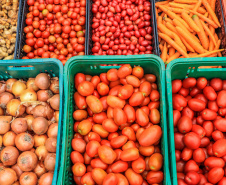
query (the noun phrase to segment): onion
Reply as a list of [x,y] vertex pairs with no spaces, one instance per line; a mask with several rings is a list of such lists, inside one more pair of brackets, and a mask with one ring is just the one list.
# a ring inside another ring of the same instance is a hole
[[13,116],[21,116],[25,111],[25,107],[19,103],[22,103],[17,99],[12,99],[7,105],[7,110],[6,108],[7,113]]
[[16,163],[15,165],[11,167],[16,173],[18,178],[20,177],[23,172]]
[[37,99],[40,101],[46,102],[47,100],[53,96],[53,94],[51,90],[39,90],[37,93]]
[[17,181],[17,175],[15,171],[13,169],[9,168],[4,168],[6,169],[2,169],[0,172],[0,184],[3,185],[11,185],[15,182]]
[[12,93],[16,96],[20,96],[20,95],[26,88],[26,87],[25,83],[19,80],[15,82],[12,87]]
[[47,133],[48,137],[57,137],[58,129],[58,123],[54,123],[50,125]]
[[34,119],[32,123],[32,127],[31,127],[34,132],[39,135],[41,135],[47,132],[48,128],[48,121],[43,117],[38,117]]
[[35,84],[35,78],[29,78],[27,82],[27,89],[33,89],[34,91],[38,91],[39,89]]
[[[59,94],[59,80],[54,79],[52,80],[51,81],[50,90],[55,94]],[[57,79],[58,79],[58,78],[57,77]]]
[[15,142],[16,134],[12,131],[8,131],[10,132],[5,133],[3,137],[3,145],[6,146],[15,146]]
[[21,133],[17,135],[15,139],[15,144],[17,148],[21,151],[27,151],[32,149],[34,145],[34,140],[32,136],[28,133]]
[[55,111],[54,113],[54,117],[57,123],[58,123],[59,119],[59,111]]
[[33,172],[25,172],[20,176],[19,183],[20,181],[20,185],[36,185],[38,180],[37,175]]
[[53,173],[49,172],[44,174],[40,177],[40,178],[38,182],[38,185],[52,185],[53,175]]
[[44,161],[44,165],[47,170],[50,171],[54,171],[55,167],[56,155],[55,153],[48,153]]
[[0,107],[0,116],[4,115],[4,109]]
[[35,148],[30,149],[32,150],[28,150],[30,151],[34,153],[35,153]]
[[34,145],[35,147],[44,146],[47,139],[47,135],[43,134],[45,135],[34,135]]
[[50,77],[45,73],[41,73],[37,75],[35,79],[35,85],[41,89],[48,89],[50,85]]
[[27,107],[26,108],[26,113],[30,115],[31,113],[32,115],[32,110],[35,108],[33,106],[29,106]]
[[6,108],[6,106],[10,101],[11,100],[15,97],[10,93],[8,92],[4,92],[0,94],[0,107],[2,108]]
[[19,181],[16,181],[16,182],[11,185],[20,185]]
[[27,131],[28,126],[27,124],[27,120],[24,118],[16,118],[16,119],[12,121],[11,126],[11,130],[15,132],[17,134]]
[[11,166],[15,164],[16,164],[18,156],[19,156],[19,151],[17,150],[18,149],[12,146],[8,146],[4,148],[1,152],[1,160],[5,166]]
[[37,165],[34,170],[34,174],[35,172],[38,177],[39,177],[43,175],[45,172],[46,174],[46,168],[45,170],[44,164],[42,164],[41,160]]
[[22,171],[32,171],[36,166],[38,161],[37,157],[35,153],[30,151],[26,151],[26,152],[21,153],[19,157],[18,158],[17,163],[19,167],[20,167]]
[[6,84],[1,82],[0,85],[0,93],[2,93],[6,91]]
[[20,99],[22,102],[33,101],[37,101],[37,95],[35,91],[31,89],[27,89],[23,91],[20,95]]
[[6,91],[12,93],[12,88],[13,84],[18,80],[14,79],[8,79],[6,82]]
[[27,119],[28,131],[32,131],[31,126],[34,119],[35,118],[31,115],[26,115],[28,116],[25,116],[26,121]]
[[[2,146],[3,142],[3,138],[0,134],[0,149]],[[0,154],[1,156],[1,152]]]
[[37,154],[38,160],[44,160],[46,157],[48,153],[48,152],[45,146],[40,146],[36,148],[35,152],[36,156]]
[[56,138],[52,137],[50,138],[48,138],[45,143],[45,146],[49,153],[50,152],[56,152],[57,140]]
[[60,101],[60,97],[59,94],[57,94],[55,95],[47,101],[49,102],[51,107],[55,110],[59,110]]
[[4,134],[10,130],[10,123],[12,120],[12,116],[0,116],[0,134]]
[[51,110],[51,107],[46,103],[43,105],[38,105],[31,111],[34,117],[42,117],[46,118],[50,120],[53,116],[54,112],[52,108]]

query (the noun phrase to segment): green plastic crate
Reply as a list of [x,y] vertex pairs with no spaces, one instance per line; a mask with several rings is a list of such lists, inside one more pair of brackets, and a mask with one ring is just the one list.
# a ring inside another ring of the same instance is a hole
[[179,79],[184,79],[188,77],[193,77],[195,78],[204,77],[208,79],[217,78],[226,79],[226,68],[200,68],[198,67],[205,66],[226,66],[226,57],[218,57],[216,58],[199,58],[181,59],[177,59],[171,62],[167,65],[166,74],[167,93],[168,111],[168,127],[169,145],[170,171],[171,181],[173,185],[177,185],[177,175],[176,166],[175,149],[174,136],[173,115],[172,94],[172,86],[171,84],[172,80]]
[[71,58],[66,64],[64,70],[64,82],[65,80],[64,89],[65,94],[64,117],[63,138],[62,143],[63,141],[64,145],[62,145],[61,164],[59,176],[58,181],[58,185],[74,185],[73,175],[71,171],[72,163],[70,159],[70,154],[72,150],[71,145],[71,141],[73,138],[74,133],[73,128],[74,123],[73,114],[74,108],[75,106],[73,96],[75,92],[74,81],[74,76],[78,73],[83,73],[91,75],[98,75],[101,73],[103,73],[112,68],[118,68],[121,66],[101,66],[101,64],[131,64],[131,66],[138,65],[144,68],[145,73],[151,73],[157,75],[157,80],[158,86],[161,96],[161,102],[160,106],[161,116],[161,126],[163,131],[163,135],[161,143],[161,146],[164,157],[164,184],[170,184],[169,170],[168,155],[167,132],[166,117],[166,112],[165,89],[165,67],[161,59],[155,55],[132,55],[130,56],[79,56]]
[[[28,78],[35,78],[38,74],[43,72],[46,73],[50,74],[51,77],[59,77],[59,81],[60,93],[59,92],[60,98],[60,106],[59,115],[58,130],[57,143],[56,160],[55,169],[53,178],[52,185],[56,185],[59,169],[60,163],[61,141],[62,124],[63,108],[62,103],[63,105],[63,66],[61,62],[59,60],[50,58],[52,59],[42,59],[20,60],[4,60],[0,61],[0,80],[6,80],[12,78],[19,79],[28,80]],[[23,67],[25,66],[31,66],[29,67]]]

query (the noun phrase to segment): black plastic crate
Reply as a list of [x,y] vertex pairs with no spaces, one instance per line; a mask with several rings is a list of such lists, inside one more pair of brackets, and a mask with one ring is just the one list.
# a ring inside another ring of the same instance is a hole
[[[16,58],[14,59],[20,59],[24,56],[26,56],[26,54],[23,50],[23,46],[27,43],[25,43],[26,34],[24,33],[24,29],[26,26],[26,16],[29,12],[29,7],[27,3],[27,0],[20,0],[23,1],[23,5],[21,5],[22,9],[20,13],[21,17],[19,32],[20,32],[19,36],[16,42],[16,47],[15,51],[17,52]],[[87,17],[87,12],[86,14],[86,23],[88,20]],[[87,39],[86,41],[85,39],[85,47],[86,45]],[[86,47],[85,49],[85,54],[86,52]],[[86,27],[87,23],[85,25]],[[87,3],[86,6],[87,8]],[[86,31],[85,34],[86,36]]]
[[[86,15],[87,19],[86,30],[86,42],[85,49],[86,55],[92,55],[92,49],[93,45],[92,38],[92,29],[93,17],[92,8],[93,0],[87,0],[86,3]],[[150,0],[151,4],[151,19],[152,31],[152,35],[153,39],[152,40],[153,54],[160,56],[159,51],[157,35],[156,17],[155,12],[155,4],[154,0]]]
[[[221,46],[219,47],[223,49],[226,48],[226,29],[224,13],[222,5],[222,0],[216,0],[215,12],[221,25],[221,27],[216,29],[216,32],[218,36],[221,41]],[[158,31],[156,27],[157,34],[156,35],[157,42],[157,46],[159,50],[160,55],[161,53],[161,52],[159,48],[158,35]],[[165,1],[167,0],[154,0],[154,5],[157,2]],[[155,13],[155,18],[156,26],[157,28],[156,12]],[[226,56],[226,51],[223,51],[222,54],[224,56]],[[155,12],[155,7],[154,10]]]

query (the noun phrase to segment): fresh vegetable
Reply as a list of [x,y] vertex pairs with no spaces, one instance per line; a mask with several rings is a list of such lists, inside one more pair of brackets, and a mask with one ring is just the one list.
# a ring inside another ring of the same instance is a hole
[[80,73],[76,74],[74,80],[77,92],[74,93],[75,109],[73,116],[75,120],[74,128],[75,134],[71,144],[73,150],[70,157],[73,164],[72,169],[74,180],[77,184],[83,183],[92,184],[122,184],[134,184],[138,185],[150,183],[155,184],[162,183],[163,179],[163,157],[160,150],[160,142],[162,135],[162,130],[160,126],[160,114],[159,110],[160,98],[160,94],[157,89],[156,78],[153,74],[144,74],[143,68],[138,66],[133,68],[128,64],[124,64],[118,69],[111,69],[105,73],[102,73],[98,76],[91,76],[87,79],[85,74]]

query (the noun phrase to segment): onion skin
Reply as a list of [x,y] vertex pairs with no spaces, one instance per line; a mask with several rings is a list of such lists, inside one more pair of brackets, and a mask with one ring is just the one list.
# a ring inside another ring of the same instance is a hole
[[1,152],[1,160],[5,166],[11,166],[15,164],[16,164],[18,156],[19,156],[19,151],[17,150],[18,149],[12,146],[8,146],[4,148]]
[[48,153],[48,152],[45,146],[40,146],[36,148],[35,152],[36,156],[37,154],[38,160],[44,160],[46,157]]
[[48,153],[44,161],[44,165],[47,170],[50,171],[54,171],[55,167],[56,155],[55,153]]
[[20,95],[20,99],[22,102],[33,101],[37,101],[37,96],[36,92],[32,89],[27,89],[23,91]]
[[52,80],[51,81],[50,90],[55,94],[59,94],[59,80],[54,80],[56,79]]
[[6,84],[4,83],[0,83],[0,93],[2,93],[6,91]]
[[6,146],[15,146],[15,142],[16,134],[12,131],[10,131],[6,133],[3,135],[3,145]]
[[37,97],[38,101],[42,101],[45,102],[53,96],[53,94],[51,90],[39,90],[37,93]]
[[48,121],[43,117],[38,117],[34,119],[32,123],[32,127],[31,127],[34,132],[39,135],[45,134],[47,132],[48,128]]
[[34,91],[38,91],[39,89],[35,84],[35,78],[29,78],[26,85],[27,85],[27,89],[33,89]]
[[9,103],[8,103],[6,108],[7,108],[6,110],[8,114],[13,116],[16,117],[14,116],[19,116],[23,115],[25,111],[25,107],[22,105],[20,105],[21,102],[17,99],[11,99],[13,100],[9,101]]
[[0,94],[0,107],[2,108],[6,108],[7,105],[10,101],[11,100],[15,97],[10,93],[8,92],[4,92]]
[[[0,149],[2,146],[3,142],[3,138],[0,134]],[[0,154],[1,156],[1,152]]]
[[59,111],[55,111],[54,113],[54,117],[57,123],[58,123],[59,119]]
[[3,108],[0,107],[0,116],[4,115],[4,111]]
[[16,119],[12,121],[11,126],[12,131],[13,131],[17,134],[19,134],[23,132],[27,131],[28,128],[27,121],[25,118],[16,118]]
[[49,152],[53,152],[51,153],[56,152],[57,139],[53,137],[52,138],[48,138],[45,143],[45,146],[48,151]]
[[18,181],[12,184],[13,185],[20,185],[20,183]]
[[48,137],[55,137],[56,138],[57,137],[58,129],[58,123],[54,123],[50,125],[47,132]]
[[46,103],[43,105],[38,105],[34,108],[33,109],[31,112],[34,117],[43,117],[48,119],[49,120],[53,117],[54,113],[53,109],[51,109],[51,107]]
[[20,177],[23,172],[16,163],[15,166],[14,164],[11,168],[16,172],[18,179]]
[[31,126],[34,119],[35,118],[31,115],[27,115],[28,116],[25,116],[26,121],[27,120],[28,129],[27,127],[28,131],[32,131]]
[[33,172],[24,172],[20,177],[19,182],[20,180],[20,185],[36,185],[38,180],[37,175]]
[[26,151],[26,152],[21,153],[17,160],[17,163],[19,167],[20,167],[22,171],[31,171],[36,167],[38,160],[38,159],[35,153],[30,151]]
[[53,97],[48,100],[48,102],[49,102],[51,107],[55,110],[59,110],[60,102],[60,98],[59,94],[54,95]]
[[0,116],[0,134],[4,134],[10,130],[10,123],[12,120],[12,116]]
[[38,177],[38,178],[44,174],[45,172],[46,174],[46,168],[45,170],[44,164],[42,164],[41,160],[37,165],[34,170],[34,174],[35,172],[36,174]]
[[17,179],[17,175],[16,173],[13,169],[9,168],[5,168],[1,170],[0,173],[0,184],[3,185],[11,185],[15,182],[16,182],[18,178]]
[[6,91],[12,93],[12,88],[13,84],[18,80],[14,79],[8,79],[6,82]]
[[16,96],[20,96],[22,92],[26,89],[26,87],[25,83],[19,80],[15,82],[12,86],[12,93]]
[[52,185],[53,173],[49,172],[44,174],[40,177],[40,178],[38,182],[38,185]]
[[45,135],[34,135],[34,145],[35,147],[44,146],[47,139],[48,138],[47,135],[43,134]]
[[38,88],[39,86],[39,89],[48,89],[50,85],[50,77],[45,73],[41,73],[37,75],[35,79],[35,84]]
[[32,136],[28,133],[21,133],[17,135],[15,139],[15,144],[17,148],[21,151],[27,151],[32,149],[34,145],[34,140]]

